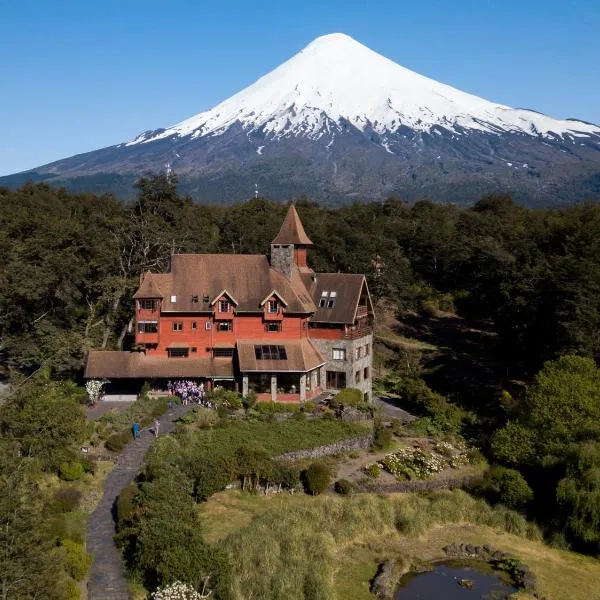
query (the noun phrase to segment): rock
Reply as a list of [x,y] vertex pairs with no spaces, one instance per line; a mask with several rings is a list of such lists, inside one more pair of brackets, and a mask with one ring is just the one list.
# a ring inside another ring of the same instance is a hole
[[475,585],[474,581],[469,579],[461,578],[457,578],[457,582],[462,588],[471,590],[474,589]]
[[476,550],[474,546],[470,544],[467,544],[464,549],[467,554],[471,556],[476,555]]

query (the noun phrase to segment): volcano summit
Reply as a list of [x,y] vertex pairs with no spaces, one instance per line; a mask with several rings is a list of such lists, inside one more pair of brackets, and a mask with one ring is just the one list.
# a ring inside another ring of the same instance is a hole
[[257,182],[264,195],[286,199],[304,194],[326,203],[380,199],[392,193],[412,201],[421,198],[468,203],[487,193],[507,192],[528,205],[557,205],[600,196],[600,126],[576,120],[557,120],[531,110],[517,109],[484,100],[408,70],[341,33],[319,37],[299,53],[245,89],[207,111],[165,129],[144,132],[129,142],[64,159],[23,173],[0,178],[0,184],[16,185],[29,179],[46,180],[78,190],[132,194],[131,184],[144,172],[164,170],[168,164],[178,175],[182,189],[201,201],[229,202],[248,197]]

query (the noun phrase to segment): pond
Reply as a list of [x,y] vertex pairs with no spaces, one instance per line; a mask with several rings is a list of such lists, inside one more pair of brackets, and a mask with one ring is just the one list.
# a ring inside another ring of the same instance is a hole
[[454,562],[452,563],[437,563],[431,571],[407,575],[401,580],[400,587],[394,596],[395,600],[438,600],[442,598],[446,600],[501,600],[507,598],[518,589],[507,583],[500,573],[494,571],[486,564],[477,565]]

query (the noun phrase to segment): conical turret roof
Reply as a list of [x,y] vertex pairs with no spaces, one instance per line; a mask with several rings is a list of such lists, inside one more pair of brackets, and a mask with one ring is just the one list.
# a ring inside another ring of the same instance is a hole
[[307,235],[305,231],[295,206],[291,204],[279,232],[272,242],[274,244],[313,245],[313,243]]

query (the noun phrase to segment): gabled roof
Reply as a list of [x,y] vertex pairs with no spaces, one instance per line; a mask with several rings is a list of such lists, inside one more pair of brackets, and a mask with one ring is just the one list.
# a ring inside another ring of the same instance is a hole
[[274,296],[276,296],[281,302],[284,306],[288,306],[286,301],[278,291],[274,289],[259,303],[261,307],[265,305],[268,300]]
[[[238,341],[237,346],[240,372],[308,372],[324,364],[324,360],[319,352],[307,338],[299,340],[276,340],[271,338],[263,339]],[[282,346],[286,349],[286,360],[260,360],[256,358],[255,346]]]
[[308,245],[314,245],[307,235],[294,205],[291,204],[279,232],[271,244],[279,244]]
[[[316,306],[316,313],[310,318],[311,322],[322,322],[329,323],[350,324],[354,322],[358,305],[363,287],[366,283],[365,275],[359,274],[334,273],[323,273],[308,277],[303,277]],[[333,308],[320,307],[320,301],[324,292],[336,292]],[[372,313],[372,307],[368,306],[369,310]],[[368,303],[370,304],[370,297]]]
[[[171,257],[171,271],[161,283],[163,294],[162,310],[184,312],[212,312],[211,301],[225,290],[228,296],[237,302],[237,312],[262,312],[261,301],[275,289],[285,299],[287,312],[305,314],[312,313],[316,307],[300,282],[299,286],[271,267],[266,256],[262,255],[218,254],[176,254]],[[176,303],[171,303],[171,296],[176,296]],[[197,302],[192,302],[192,297],[197,297]]]
[[166,283],[164,274],[154,274],[149,271],[147,271],[144,275],[139,289],[133,297],[136,299],[141,299],[146,298],[150,299],[163,298],[164,294],[161,288],[161,282],[163,285]]
[[231,293],[229,293],[227,289],[222,289],[219,293],[215,295],[214,299],[209,304],[213,305],[224,295],[228,297],[232,302],[233,304],[237,306],[239,304],[235,298]]

